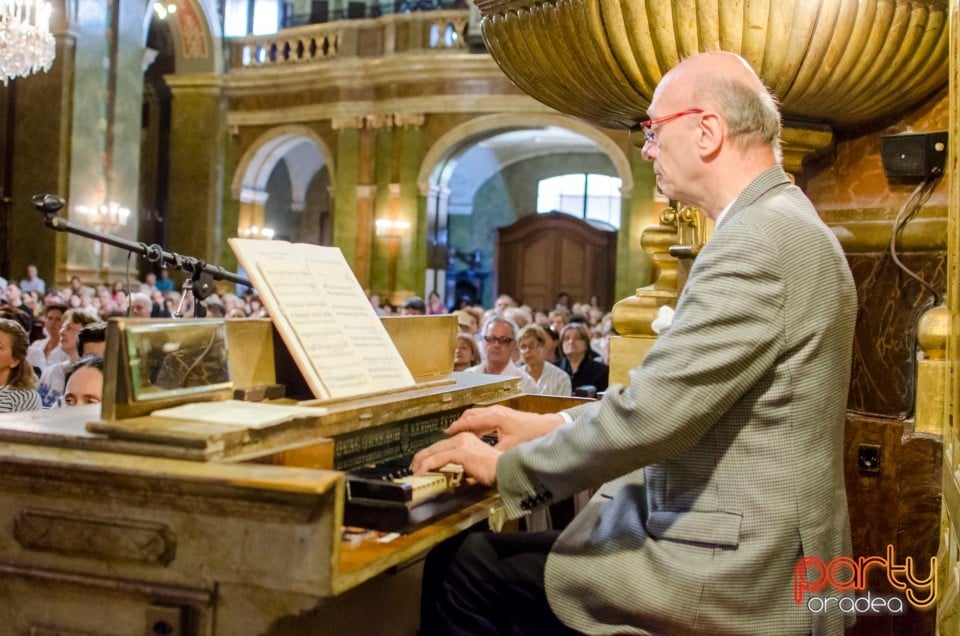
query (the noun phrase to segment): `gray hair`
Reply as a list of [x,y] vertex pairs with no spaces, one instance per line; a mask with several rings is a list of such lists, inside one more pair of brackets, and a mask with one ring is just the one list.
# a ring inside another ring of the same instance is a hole
[[741,81],[717,74],[702,74],[698,79],[694,94],[697,103],[712,103],[723,115],[727,123],[729,134],[742,148],[749,145],[767,145],[773,150],[778,162],[782,162],[781,133],[781,118],[777,98],[764,85],[760,90]]
[[493,315],[485,322],[481,330],[481,333],[484,337],[487,333],[487,330],[495,323],[499,322],[510,326],[514,340],[517,339],[519,330],[516,323],[508,318],[498,315]]

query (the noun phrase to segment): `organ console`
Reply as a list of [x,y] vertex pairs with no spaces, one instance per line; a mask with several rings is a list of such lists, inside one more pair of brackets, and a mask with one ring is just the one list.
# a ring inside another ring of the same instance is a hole
[[398,318],[387,329],[418,383],[409,389],[319,402],[302,397],[303,384],[269,321],[192,320],[163,322],[114,319],[109,326],[103,405],[0,416],[0,599],[0,625],[16,634],[416,634],[420,559],[434,544],[497,515],[497,493],[465,480],[454,465],[427,477],[411,477],[405,469],[413,453],[443,436],[443,429],[469,406],[499,401],[526,410],[555,411],[578,400],[519,395],[517,378],[452,373],[453,317]]

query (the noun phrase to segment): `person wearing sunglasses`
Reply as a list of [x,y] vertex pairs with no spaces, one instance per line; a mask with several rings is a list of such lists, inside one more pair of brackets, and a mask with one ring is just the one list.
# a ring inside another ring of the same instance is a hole
[[483,336],[481,340],[484,352],[484,361],[475,366],[467,368],[465,372],[482,373],[494,375],[521,377],[520,389],[521,393],[535,394],[539,393],[536,381],[527,373],[518,367],[512,360],[518,353],[517,335],[518,331],[516,324],[506,318],[495,314],[489,318],[484,325],[482,331]]
[[[695,258],[672,319],[624,385],[610,385],[601,399],[553,415],[522,412],[499,406],[469,409],[446,430],[450,436],[419,452],[411,464],[416,474],[453,462],[479,482],[497,486],[506,515],[513,519],[587,488],[598,492],[561,533],[465,533],[438,545],[427,557],[424,568],[420,634],[820,634],[841,635],[855,617],[851,567],[840,567],[818,581],[806,571],[812,565],[853,562],[844,477],[844,429],[857,306],[854,281],[839,241],[781,167],[780,118],[776,100],[744,59],[731,53],[713,52],[689,57],[664,75],[634,136],[666,197],[696,206],[715,223],[714,233]],[[477,434],[497,431],[498,445],[490,447]]]

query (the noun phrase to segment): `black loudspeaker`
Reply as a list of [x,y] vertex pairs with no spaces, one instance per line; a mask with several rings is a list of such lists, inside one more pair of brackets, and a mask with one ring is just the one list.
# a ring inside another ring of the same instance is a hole
[[920,180],[930,177],[943,176],[947,149],[948,133],[943,131],[928,133],[910,133],[880,137],[882,162],[885,174],[888,179],[908,180],[913,179]]

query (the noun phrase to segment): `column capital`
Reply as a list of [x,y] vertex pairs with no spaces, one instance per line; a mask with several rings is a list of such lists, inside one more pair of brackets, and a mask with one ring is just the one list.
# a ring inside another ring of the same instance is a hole
[[343,117],[335,117],[331,118],[331,126],[333,130],[350,129],[359,129],[363,127],[363,116],[345,116]]
[[370,184],[372,185],[356,185],[356,194],[358,199],[373,199],[376,193],[377,187],[378,186]]
[[394,125],[398,127],[403,127],[410,126],[419,128],[423,126],[425,122],[425,115],[422,113],[394,113],[393,116]]

